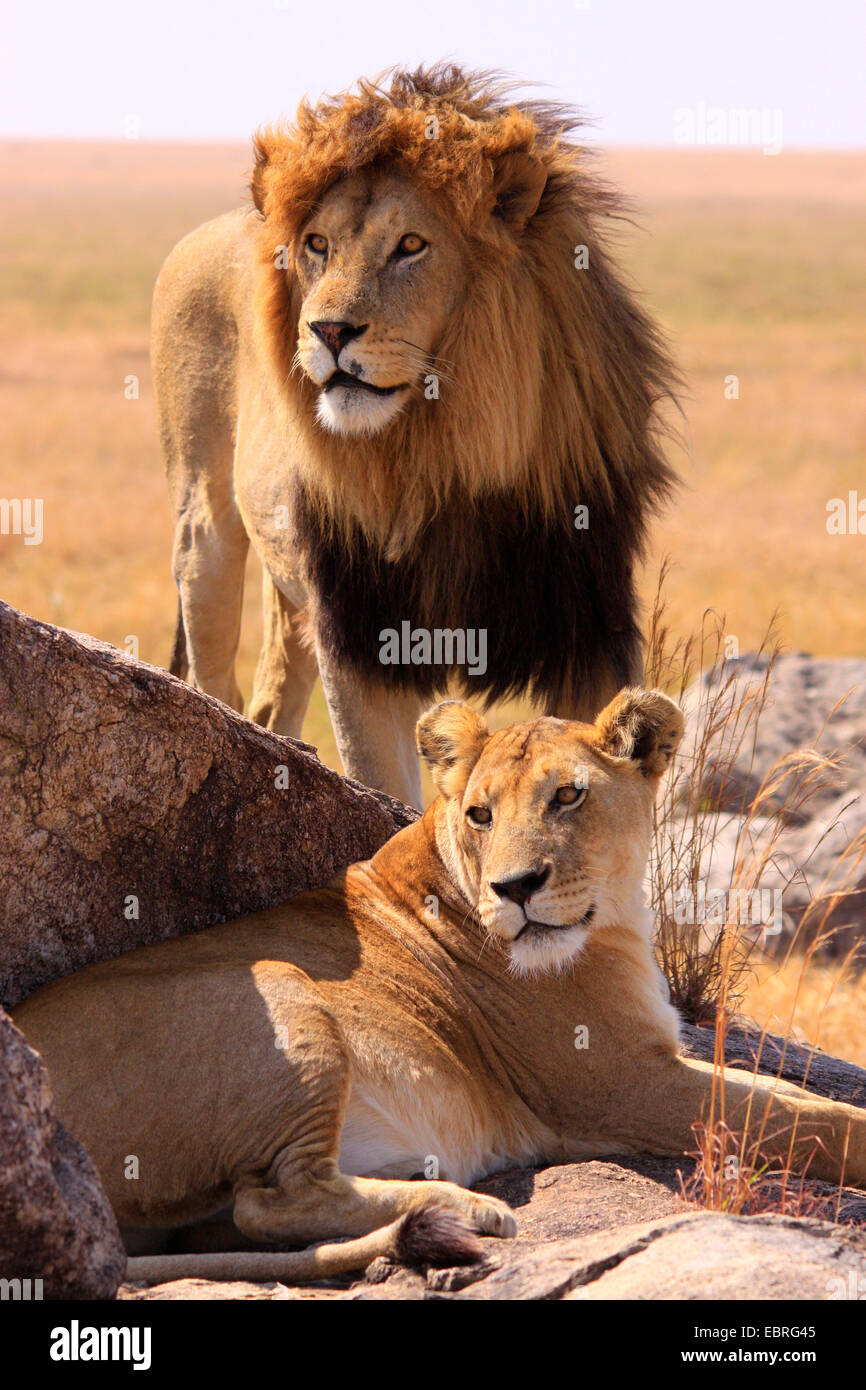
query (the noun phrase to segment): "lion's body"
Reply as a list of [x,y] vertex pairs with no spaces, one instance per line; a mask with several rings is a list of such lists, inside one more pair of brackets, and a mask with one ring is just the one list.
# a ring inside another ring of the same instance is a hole
[[175,568],[194,555],[197,571],[189,589],[205,591],[207,599],[196,609],[191,596],[184,613],[188,633],[196,633],[194,677],[208,692],[239,707],[241,698],[233,676],[233,658],[239,631],[244,569],[251,534],[265,569],[296,610],[307,601],[294,552],[274,524],[275,507],[286,501],[287,473],[291,466],[274,423],[276,412],[271,375],[262,359],[255,330],[256,235],[259,220],[253,210],[237,210],[204,225],[178,244],[163,268],[155,294],[152,328],[154,377],[169,487],[177,518]]
[[[604,223],[618,206],[562,132],[575,122],[563,111],[509,103],[501,91],[448,69],[396,78],[388,94],[371,88],[299,113],[297,126],[258,137],[254,208],[210,222],[179,244],[161,272],[154,300],[153,359],[161,435],[176,518],[174,565],[185,632],[174,666],[208,692],[241,706],[234,670],[246,553],[251,541],[265,568],[265,634],[249,714],[281,732],[297,735],[318,666],[347,773],[417,803],[420,785],[410,739],[421,701],[453,680],[487,700],[524,692],[550,711],[588,718],[621,686],[641,676],[633,574],[650,518],[672,484],[657,438],[656,406],[674,378],[659,338],[607,256]],[[459,643],[426,653],[422,636],[411,659],[383,661],[383,633],[404,631],[460,633]],[[395,262],[391,248],[408,232],[422,249]],[[485,634],[481,662],[459,650]]]
[[[362,1235],[431,1199],[455,1209],[481,1230],[507,1235],[514,1225],[502,1204],[459,1187],[501,1167],[643,1151],[678,1154],[693,1146],[692,1126],[707,1108],[713,1068],[678,1057],[676,1016],[653,958],[641,887],[654,789],[679,737],[679,714],[665,697],[630,694],[589,726],[544,720],[493,735],[466,706],[442,706],[419,725],[419,745],[444,793],[421,818],[331,885],[252,917],[132,953],[55,983],[24,1002],[15,1018],[47,1061],[61,1119],[88,1148],[123,1226],[176,1227],[233,1205],[234,1222],[246,1236],[277,1244]],[[812,1173],[866,1183],[866,1116],[851,1107],[817,1100],[779,1082],[726,1072],[726,1118],[741,1124],[751,1103],[754,1128],[767,1106],[766,1150],[802,1167],[821,1138]],[[582,767],[588,792],[554,805],[550,793]],[[515,893],[513,874],[535,864],[529,895]],[[478,825],[476,801],[493,808],[492,826]]]

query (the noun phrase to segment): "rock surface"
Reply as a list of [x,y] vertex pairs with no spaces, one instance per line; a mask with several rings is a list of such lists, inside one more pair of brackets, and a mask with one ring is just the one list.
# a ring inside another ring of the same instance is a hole
[[40,1058],[0,1008],[0,1279],[41,1280],[43,1298],[112,1298],[125,1271],[126,1257],[116,1224],[96,1172],[83,1147],[60,1126],[54,1114],[49,1078]]
[[[797,1220],[776,1215],[734,1217],[707,1213],[670,1218],[665,1222],[622,1229],[592,1250],[584,1250],[578,1278],[565,1297],[580,1300],[824,1300],[845,1298],[850,1288],[866,1289],[866,1233],[812,1220]],[[597,1274],[599,1260],[604,1260],[605,1269]],[[583,1278],[588,1265],[592,1278]]]
[[[621,1158],[536,1170],[509,1170],[476,1186],[512,1202],[519,1225],[514,1241],[483,1240],[484,1255],[479,1265],[423,1272],[376,1262],[362,1279],[306,1288],[184,1280],[151,1288],[123,1285],[119,1297],[140,1299],[237,1298],[319,1298],[355,1301],[406,1300],[554,1300],[563,1298],[646,1299],[826,1299],[850,1296],[851,1286],[866,1293],[866,1225],[839,1226],[826,1220],[762,1214],[736,1218],[688,1209],[680,1196],[680,1173],[687,1178],[691,1164],[676,1159]],[[842,1220],[866,1224],[866,1196],[851,1193],[852,1207],[841,1212]],[[837,1193],[826,1184],[815,1184],[827,1198],[828,1215],[834,1210]]]
[[[800,747],[840,760],[813,784],[808,800],[791,817],[760,880],[764,890],[781,890],[786,930],[779,936],[762,937],[762,948],[784,953],[815,896],[844,890],[844,898],[828,912],[826,924],[836,932],[825,948],[826,955],[841,956],[866,935],[866,859],[858,863],[854,854],[840,864],[840,855],[860,837],[866,834],[866,660],[816,659],[799,652],[780,656],[773,665],[766,704],[757,721],[751,725],[722,780],[717,773],[719,762],[728,763],[718,731],[710,740],[703,789],[718,808],[714,857],[705,875],[709,890],[728,889],[737,852],[747,843],[756,859],[771,830],[767,818],[756,817],[746,831],[745,810],[754,800],[766,775],[785,755]],[[757,691],[767,674],[767,656],[751,654],[726,663],[716,680],[706,673],[686,697],[687,734],[682,747],[687,776],[690,753],[701,739],[708,716],[716,729],[726,708],[736,709],[749,690]],[[814,934],[823,914],[813,912],[800,933],[804,946]],[[773,801],[778,804],[793,781],[793,774],[782,783]],[[712,704],[719,691],[719,706]]]
[[[814,1047],[770,1034],[763,1034],[752,1026],[732,1025],[727,1030],[725,1045],[726,1065],[752,1071],[758,1061],[757,1071],[793,1082],[818,1095],[866,1108],[866,1071],[855,1064],[831,1056]],[[681,1028],[681,1052],[686,1056],[712,1062],[714,1055],[714,1029],[683,1024]]]
[[[817,807],[829,807],[843,793],[866,791],[866,659],[817,659],[803,652],[780,655],[773,663],[766,706],[733,760],[731,777],[726,778],[727,791],[719,803],[722,810],[738,811],[744,802],[752,802],[768,769],[793,748],[813,746],[827,756],[840,751],[844,757],[838,769],[827,776],[810,800],[809,818]],[[734,675],[723,702],[735,707],[750,688],[755,688],[766,678],[768,655],[751,653],[725,663],[721,673],[724,685]],[[691,736],[700,722],[707,690],[719,686],[705,673],[685,701]]]
[[371,792],[325,768],[307,745],[273,735],[162,671],[133,660],[108,645],[35,621],[0,603],[0,973],[0,1002],[10,1008],[38,987],[73,970],[141,945],[198,929],[283,901],[307,887],[321,885],[351,861],[368,857],[415,813],[385,795]]

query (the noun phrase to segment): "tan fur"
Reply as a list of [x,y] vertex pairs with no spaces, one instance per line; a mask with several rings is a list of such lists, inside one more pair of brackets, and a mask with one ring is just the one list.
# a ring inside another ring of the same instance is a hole
[[[228,1208],[245,1236],[277,1246],[362,1236],[429,1201],[456,1210],[482,1232],[511,1235],[515,1221],[504,1204],[462,1186],[509,1164],[551,1163],[617,1153],[679,1154],[693,1146],[692,1127],[707,1105],[713,1069],[677,1056],[677,1019],[652,956],[650,919],[641,898],[655,791],[682,732],[681,712],[661,693],[626,690],[590,725],[543,719],[490,734],[466,705],[447,703],[424,715],[418,744],[444,791],[421,819],[328,886],[277,908],[129,954],[57,982],[24,1002],[15,1018],[47,1060],[60,1117],[93,1156],[119,1221],[126,1227],[173,1228]],[[803,1168],[815,1148],[811,1174],[866,1184],[866,1115],[851,1106],[823,1101],[766,1078],[725,1072],[727,1117],[735,1124],[767,1115],[766,1153]],[[239,1253],[217,1264],[222,1276],[263,1269],[260,1256]],[[494,887],[547,871],[521,904]],[[292,1266],[298,1277],[321,1277],[331,1267],[323,1253]],[[191,1255],[159,1266],[158,1277],[210,1268]],[[358,1249],[359,1264],[380,1250],[375,1241]],[[575,1047],[577,1029],[587,1029],[588,1047]]]
[[[265,639],[248,714],[277,731],[298,737],[318,663],[346,773],[419,805],[420,785],[410,740],[420,703],[344,669],[318,641],[321,624],[286,515],[295,482],[303,483],[325,531],[342,535],[355,526],[389,562],[402,557],[451,498],[498,498],[510,514],[526,511],[566,526],[577,502],[588,505],[595,521],[617,500],[608,542],[629,576],[649,517],[672,485],[654,425],[656,402],[671,391],[673,372],[658,335],[615,270],[605,246],[605,223],[620,205],[589,168],[589,155],[566,138],[576,120],[570,112],[533,103],[509,104],[507,87],[449,68],[436,68],[300,108],[295,124],[258,133],[253,187],[256,209],[219,218],[180,242],[160,273],[153,308],[153,365],[161,434],[176,519],[173,565],[183,614],[173,670],[239,709],[242,702],[234,671],[246,555],[250,540],[265,568]],[[338,356],[339,366],[394,395],[323,389],[336,363],[310,326],[321,319],[368,325]],[[598,691],[554,690],[544,706],[572,716],[592,714],[630,674],[623,670]],[[421,235],[429,246],[412,264],[394,264],[392,250],[407,231]],[[298,626],[306,611],[315,652],[304,648]],[[327,259],[309,251],[311,234],[328,240]],[[437,572],[422,551],[421,593]],[[578,246],[588,247],[591,270],[574,269]]]

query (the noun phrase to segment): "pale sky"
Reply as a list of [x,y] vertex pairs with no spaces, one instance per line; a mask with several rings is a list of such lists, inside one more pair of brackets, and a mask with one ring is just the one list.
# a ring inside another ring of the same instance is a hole
[[606,143],[673,145],[683,112],[694,112],[699,132],[703,115],[745,108],[761,112],[767,127],[781,125],[784,147],[866,147],[866,0],[584,0],[320,0],[59,0],[5,0],[0,41],[0,135],[122,138],[130,117],[138,121],[141,138],[247,139],[256,125],[292,113],[301,95],[335,91],[386,66],[452,58],[470,66],[502,68],[532,83],[547,83],[549,96],[581,105],[597,118],[596,138]]

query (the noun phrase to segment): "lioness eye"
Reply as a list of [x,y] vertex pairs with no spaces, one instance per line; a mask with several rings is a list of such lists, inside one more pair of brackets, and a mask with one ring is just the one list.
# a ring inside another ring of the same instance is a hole
[[564,805],[578,805],[584,800],[587,794],[587,788],[578,788],[573,783],[559,788],[556,793],[553,799],[555,804]]
[[470,823],[477,826],[484,826],[489,825],[492,819],[492,815],[488,807],[484,806],[473,806],[468,809],[467,814]]
[[310,250],[318,255],[324,254],[328,248],[328,241],[326,237],[320,234],[310,234],[307,239],[307,245]]
[[424,249],[427,244],[422,237],[416,234],[406,234],[401,239],[398,245],[398,252],[403,255],[415,255]]

